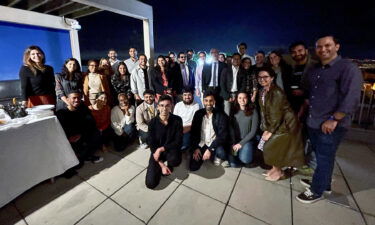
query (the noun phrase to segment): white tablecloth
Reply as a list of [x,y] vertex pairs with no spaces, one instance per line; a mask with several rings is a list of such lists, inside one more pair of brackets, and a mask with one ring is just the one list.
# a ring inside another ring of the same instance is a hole
[[4,130],[0,130],[0,207],[6,204],[25,191],[37,184],[47,179],[54,177],[63,173],[68,169],[78,164],[78,160],[75,155],[58,120],[55,116],[51,116],[44,118],[31,121],[19,127],[13,127]]

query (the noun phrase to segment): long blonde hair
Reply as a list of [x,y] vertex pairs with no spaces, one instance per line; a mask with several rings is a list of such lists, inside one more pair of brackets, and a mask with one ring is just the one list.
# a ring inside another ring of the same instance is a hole
[[[45,63],[45,55],[41,48],[38,46],[36,46],[32,45],[34,46],[29,46],[24,52],[23,58],[23,62],[25,66],[29,67],[29,68],[33,73],[35,75],[37,74],[37,70],[40,70],[44,72],[45,68],[46,70]],[[39,65],[34,62],[30,57],[30,53],[32,50],[36,50],[40,52],[42,55],[42,63]]]

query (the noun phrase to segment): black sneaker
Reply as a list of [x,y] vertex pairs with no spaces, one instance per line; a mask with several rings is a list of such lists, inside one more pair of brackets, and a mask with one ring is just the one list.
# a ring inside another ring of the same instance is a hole
[[[311,186],[311,181],[307,179],[300,179],[300,183],[306,187],[310,188]],[[325,190],[324,193],[325,194],[331,194],[332,192],[331,188],[329,188]]]
[[306,191],[301,193],[297,196],[296,197],[297,200],[302,203],[306,203],[308,204],[313,203],[320,200],[324,198],[323,196],[318,196],[313,193],[309,188],[306,188]]
[[99,156],[90,156],[86,158],[85,161],[91,161],[92,163],[96,163],[95,164],[100,162],[103,161],[103,157]]

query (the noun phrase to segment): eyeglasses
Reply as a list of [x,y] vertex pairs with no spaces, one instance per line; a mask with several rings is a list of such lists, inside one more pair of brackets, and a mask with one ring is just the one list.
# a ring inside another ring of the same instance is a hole
[[184,56],[180,56],[180,58],[187,58]]
[[263,80],[261,79],[265,80],[269,78],[271,77],[269,76],[259,76],[258,79],[261,80]]

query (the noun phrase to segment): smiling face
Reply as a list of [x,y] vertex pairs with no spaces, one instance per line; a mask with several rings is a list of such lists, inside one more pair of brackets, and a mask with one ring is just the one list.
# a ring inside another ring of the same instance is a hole
[[65,65],[65,66],[69,72],[70,73],[71,73],[77,69],[77,66],[75,61],[73,60],[68,61]]
[[184,54],[180,54],[178,60],[181,64],[184,64],[186,61],[186,55]]
[[248,103],[248,98],[246,94],[244,93],[239,93],[237,97],[237,101],[240,106],[246,106]]
[[324,62],[328,62],[332,60],[337,57],[338,53],[337,53],[340,47],[340,45],[335,43],[333,39],[333,37],[329,36],[321,38],[316,42],[316,53],[320,60]]
[[131,58],[136,58],[137,56],[137,50],[134,48],[130,48],[129,50],[129,54]]
[[292,49],[291,50],[291,56],[295,62],[296,60],[297,64],[299,62],[303,62],[306,58],[308,54],[308,50],[302,45],[298,45],[296,46]]
[[154,103],[154,99],[155,99],[154,95],[149,94],[145,94],[144,97],[144,101],[148,104],[150,105]]
[[264,56],[262,53],[257,53],[255,56],[255,60],[257,65],[263,65],[265,57]]
[[244,45],[240,45],[239,47],[238,45],[238,52],[240,55],[244,55],[246,52],[246,47]]
[[41,64],[43,60],[44,56],[43,53],[42,53],[36,49],[34,49],[30,51],[30,60],[37,64]]
[[116,51],[112,50],[108,52],[108,57],[112,60],[116,60],[117,56],[117,55]]
[[266,88],[270,87],[274,78],[270,76],[270,74],[266,71],[260,71],[258,75],[258,81],[261,86]]
[[118,69],[120,74],[121,75],[125,75],[127,70],[125,65],[120,65]]
[[247,70],[251,67],[251,60],[249,58],[245,58],[242,63],[242,67]]
[[280,62],[281,59],[280,58],[277,54],[273,53],[272,52],[269,56],[270,61],[273,66],[278,66]]
[[210,95],[211,96],[206,96],[204,99],[203,103],[207,112],[211,112],[213,109],[215,104],[215,100],[214,96]]
[[147,63],[147,59],[146,56],[142,55],[139,57],[139,65],[142,67],[146,67]]
[[80,105],[81,101],[81,95],[78,93],[72,93],[70,94],[69,94],[67,99],[70,104],[71,105],[75,108],[76,108]]
[[193,97],[192,93],[188,92],[184,92],[182,98],[184,104],[189,105],[193,102]]
[[161,68],[165,66],[166,62],[164,58],[160,57],[157,59],[157,62],[158,66],[162,67]]

